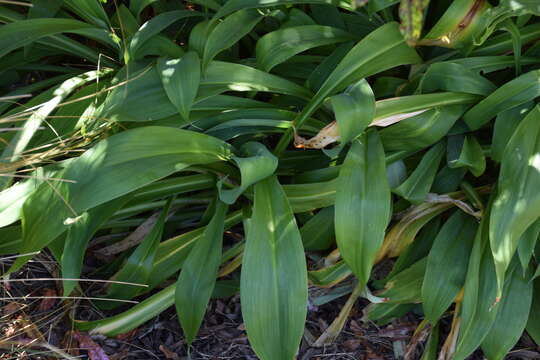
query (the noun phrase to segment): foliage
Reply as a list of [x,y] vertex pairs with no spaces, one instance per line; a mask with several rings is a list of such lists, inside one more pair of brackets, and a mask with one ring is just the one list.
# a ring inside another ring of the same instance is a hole
[[[322,345],[335,339],[359,295],[369,300],[365,318],[382,323],[400,316],[418,303],[432,330],[423,359],[435,358],[439,336],[439,324],[445,313],[452,314],[451,332],[441,339],[440,359],[464,359],[480,347],[489,359],[503,359],[526,329],[534,340],[540,340],[538,293],[540,212],[540,111],[535,102],[540,95],[540,6],[533,0],[384,1],[380,0],[155,0],[105,0],[35,1],[30,4],[0,1],[0,123],[0,254],[19,254],[7,273],[19,270],[37,251],[49,250],[61,266],[65,295],[77,293],[86,250],[93,237],[131,231],[140,241],[112,240],[99,250],[116,256],[93,275],[118,281],[103,289],[102,297],[142,302],[112,317],[92,322],[74,321],[78,328],[113,336],[131,330],[174,304],[189,344],[195,339],[210,298],[239,293],[248,337],[255,352],[263,360],[294,359],[303,334],[308,301],[323,302],[311,288],[329,288],[324,296],[331,299],[350,293],[349,300],[336,320],[315,344]],[[381,273],[375,266],[382,262],[393,265],[390,273]],[[115,308],[119,303],[95,301],[102,308]],[[160,290],[160,284],[176,280],[175,284]]]

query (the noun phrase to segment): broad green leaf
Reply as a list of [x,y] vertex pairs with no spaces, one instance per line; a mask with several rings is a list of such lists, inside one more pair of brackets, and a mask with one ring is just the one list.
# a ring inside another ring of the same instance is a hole
[[268,72],[277,65],[306,50],[317,47],[346,41],[353,40],[354,36],[347,32],[341,29],[328,26],[316,25],[305,25],[301,26],[289,27],[271,32],[262,37],[257,41],[256,52],[258,67]]
[[385,155],[378,133],[374,131],[369,131],[357,140],[354,141],[340,170],[336,194],[335,209],[335,229],[337,243],[343,258],[359,280],[360,284],[367,284],[376,255],[383,241],[386,227],[389,220],[391,201],[391,193],[386,177]]
[[160,58],[157,64],[157,70],[160,76],[166,93],[169,99],[178,110],[184,122],[189,122],[189,115],[192,105],[195,100],[199,86],[200,80],[200,61],[196,52],[188,52],[181,59],[168,60]]
[[[369,0],[368,2],[367,0],[368,9],[368,13],[371,15],[375,13],[376,12],[380,11],[400,2],[400,0]],[[362,3],[362,0],[352,0],[354,1],[358,3],[358,2]],[[366,3],[366,1],[363,2]]]
[[[123,132],[102,141],[71,162],[59,176],[75,182],[66,182],[44,183],[25,203],[22,210],[23,220],[24,245],[21,251],[26,253],[40,250],[66,230],[64,221],[73,222],[85,211],[135,190],[154,181],[195,164],[206,164],[230,158],[231,151],[228,145],[214,138],[194,132],[164,127],[154,127],[148,126]],[[12,270],[17,269],[27,261],[29,257],[21,257],[14,263]]]
[[504,359],[507,354],[516,344],[520,338],[526,326],[530,314],[533,292],[533,284],[530,280],[530,272],[524,274],[516,263],[508,278],[508,282],[505,286],[504,296],[498,305],[497,316],[492,327],[483,342],[481,346],[484,353],[489,359],[498,360]]
[[109,26],[109,21],[108,17],[99,0],[67,0],[69,1],[64,1],[64,5],[70,9],[86,21],[94,24],[101,27],[106,28]]
[[454,357],[457,360],[464,360],[478,347],[486,337],[495,320],[499,307],[494,305],[496,300],[497,282],[493,258],[490,252],[489,243],[489,210],[484,216],[477,231],[472,251],[470,256],[465,279],[464,292],[461,311],[460,315],[461,319],[460,330],[456,345]]
[[283,186],[285,193],[286,193],[292,208],[295,213],[304,212],[330,206],[334,204],[336,195],[337,181],[335,179],[328,181],[315,183],[301,184],[291,184]]
[[[129,200],[129,196],[124,196],[101,205],[84,213],[79,221],[69,225],[60,262],[62,275],[63,278],[72,279],[80,278],[85,254],[88,242],[105,222]],[[64,296],[69,296],[77,284],[78,281],[64,280],[63,283]]]
[[300,229],[303,243],[306,250],[317,251],[328,249],[332,244],[334,240],[334,207],[327,207],[322,209],[304,224]]
[[311,92],[303,87],[289,80],[262,71],[249,66],[227,62],[213,61],[209,65],[201,81],[201,85],[210,86],[222,86],[225,91],[261,91],[274,92],[296,96],[301,98],[308,99],[312,97]]
[[[401,65],[417,63],[420,59],[416,52],[407,45],[399,31],[398,23],[390,23],[380,27],[365,37],[351,49],[327,78],[315,95],[303,109],[295,121],[297,128],[301,126],[321,105],[327,97],[342,90],[350,84],[361,79],[382,71]],[[288,131],[281,139],[276,148],[276,154],[282,154],[292,138],[292,132]]]
[[102,34],[101,30],[87,23],[72,19],[56,18],[40,18],[36,19],[22,20],[4,25],[0,29],[0,58],[16,49],[32,43],[44,37],[62,33],[71,33],[89,35],[88,31],[95,30]]
[[534,99],[540,95],[540,71],[534,70],[518,77],[504,84],[491,94],[469,110],[464,116],[463,119],[472,130],[477,130],[488,122],[497,115],[504,111],[525,103]]
[[57,12],[59,11],[63,4],[64,0],[33,0],[32,5],[29,10],[27,16],[28,19],[37,18],[54,18]]
[[530,261],[533,255],[536,243],[540,234],[540,220],[536,220],[522,235],[518,242],[518,253],[519,257],[522,267],[524,274],[529,266]]
[[432,145],[443,138],[448,132],[466,109],[466,105],[452,105],[448,106],[437,107],[401,121],[379,131],[385,150],[389,151],[408,150],[418,150]]
[[420,360],[436,360],[437,356],[439,340],[439,324],[432,327],[429,337],[425,346],[424,351]]
[[420,88],[424,92],[432,92],[439,90],[468,93],[487,96],[497,89],[491,82],[472,70],[461,64],[452,62],[433,63],[428,69],[421,80]]
[[442,315],[452,303],[454,299],[464,284],[470,255],[477,226],[475,219],[461,211],[456,211],[442,227],[434,241],[433,246],[428,256],[426,271],[422,288],[423,308],[426,317],[434,326]]
[[200,12],[185,10],[177,10],[160,14],[154,17],[142,25],[132,38],[129,44],[129,54],[132,59],[137,59],[137,52],[146,42],[154,36],[159,34],[162,31],[175,22],[179,20],[191,17],[201,16]]
[[210,62],[222,51],[231,47],[242,38],[252,31],[252,30],[262,18],[262,16],[257,10],[251,9],[246,9],[235,12],[227,17],[221,22],[215,26],[209,34],[205,44],[202,65],[205,70]]
[[308,276],[310,283],[316,286],[325,287],[330,287],[334,286],[349,277],[352,273],[350,269],[344,261],[339,261],[332,265],[324,267],[320,269],[314,270],[308,272]]
[[494,125],[491,148],[491,158],[499,162],[502,160],[507,144],[519,124],[527,114],[535,105],[532,101],[502,112],[497,115]]
[[375,322],[378,325],[383,325],[387,324],[396,319],[400,318],[410,311],[414,308],[414,304],[385,303],[371,303],[365,308],[364,313],[365,318]]
[[490,223],[490,235],[491,247],[496,266],[499,291],[499,295],[502,290],[505,272],[514,254],[518,244],[518,240],[531,224],[538,219],[538,209],[540,209],[540,196],[537,190],[540,183],[540,108],[535,107],[518,126],[507,145],[501,164],[501,169],[497,189],[497,196],[494,202]]
[[256,184],[253,213],[247,236],[241,275],[241,303],[243,318],[251,346],[262,360],[271,360],[294,359],[303,334],[307,310],[307,273],[301,237],[290,206],[283,190],[275,177],[271,177]]
[[481,147],[476,138],[472,135],[461,136],[450,136],[448,139],[448,155],[447,153],[448,166],[451,168],[465,167],[470,170],[473,175],[477,177],[483,174],[486,168],[486,162],[482,147]]
[[372,121],[375,115],[375,97],[372,90],[367,81],[363,79],[347,88],[343,93],[333,96],[330,99],[334,112],[338,126],[340,139],[341,144],[345,144],[357,137],[363,132]]
[[211,295],[214,289],[222,251],[222,242],[224,227],[224,218],[228,207],[223,203],[218,200],[214,215],[200,238],[195,244],[184,263],[176,284],[175,299],[176,309],[178,317],[184,331],[189,346],[195,337],[201,324]]
[[386,283],[384,290],[377,294],[377,296],[386,298],[385,303],[396,303],[400,304],[413,303],[417,303],[421,301],[421,297],[422,285],[426,271],[427,262],[427,258],[423,258],[406,269],[395,275]]
[[422,158],[422,159],[413,172],[405,181],[392,191],[415,205],[424,201],[431,188],[441,160],[444,154],[444,144],[441,142],[431,148]]
[[140,15],[140,14],[145,8],[158,0],[130,0],[129,7],[129,9],[136,18],[139,19]]
[[340,45],[329,55],[324,58],[324,59],[310,75],[306,82],[306,86],[313,91],[318,91],[332,71],[353,47],[354,43],[351,41]]
[[[127,282],[144,285],[148,284],[148,279],[151,273],[159,244],[163,235],[163,230],[172,202],[172,198],[170,198],[161,212],[159,217],[151,230],[128,258],[123,266],[114,276],[114,280],[122,282]],[[107,291],[106,297],[118,299],[130,299],[141,292],[141,288],[118,283],[111,283]],[[119,304],[110,303],[113,306]]]
[[539,288],[540,283],[539,280],[534,280],[533,285],[534,289],[531,306],[530,313],[526,327],[527,332],[537,344],[540,343],[540,295],[540,286]]
[[224,180],[218,181],[218,187],[220,200],[228,204],[233,204],[244,191],[250,186],[264,179],[273,174],[277,167],[278,163],[278,159],[262,144],[255,142],[249,142],[242,147],[242,151],[250,157],[240,157],[234,156],[231,158],[237,165],[240,170],[241,178],[241,182],[240,186],[234,189],[228,189],[224,188]]

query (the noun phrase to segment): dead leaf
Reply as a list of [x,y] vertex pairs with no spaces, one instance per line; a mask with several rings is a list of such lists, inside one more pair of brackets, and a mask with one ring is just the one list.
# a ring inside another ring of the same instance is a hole
[[39,312],[40,311],[45,311],[49,310],[54,307],[55,303],[56,303],[56,299],[49,297],[54,297],[58,295],[54,289],[47,289],[49,288],[42,290],[42,295],[44,298],[40,303],[38,307]]
[[90,360],[110,360],[101,346],[94,342],[88,334],[75,331],[73,334],[74,338],[79,342],[79,347],[87,351],[88,352],[88,356]]
[[137,328],[134,329],[125,333],[120,334],[114,337],[116,338],[116,339],[124,341],[128,341],[130,340],[138,333],[139,329]]
[[333,121],[322,129],[319,132],[316,136],[309,139],[306,139],[300,136],[295,133],[294,138],[294,145],[296,148],[315,149],[322,149],[328,145],[338,141],[340,137],[339,136],[338,127],[336,121]]
[[163,353],[166,358],[166,359],[175,360],[180,360],[180,359],[179,355],[172,351],[162,344],[159,346],[159,350]]

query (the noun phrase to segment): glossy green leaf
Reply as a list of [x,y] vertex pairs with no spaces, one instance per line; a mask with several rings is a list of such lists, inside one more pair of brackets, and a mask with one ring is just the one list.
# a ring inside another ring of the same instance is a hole
[[470,170],[473,175],[477,177],[483,174],[486,168],[486,160],[482,148],[475,137],[471,135],[464,136],[466,137],[456,136],[451,136],[448,140],[448,165],[450,168],[465,167]]
[[219,198],[224,202],[228,204],[233,204],[244,191],[250,186],[264,179],[273,174],[277,167],[278,163],[278,159],[262,144],[255,142],[249,142],[242,147],[242,151],[250,157],[241,157],[233,156],[232,159],[237,165],[240,170],[241,178],[241,183],[239,187],[232,189],[225,189],[223,180],[218,182]]
[[328,26],[316,25],[305,25],[301,26],[289,27],[270,32],[257,41],[256,53],[258,66],[262,69],[268,72],[277,65],[286,61],[295,55],[312,48],[332,44],[348,41],[354,39],[353,35],[341,29]]
[[481,344],[486,337],[494,322],[498,311],[499,306],[494,306],[496,298],[497,288],[497,282],[494,263],[489,246],[489,213],[488,211],[480,224],[474,242],[473,248],[470,256],[464,288],[464,292],[461,311],[460,315],[461,319],[460,330],[455,349],[454,358],[458,360],[464,360]]
[[524,273],[529,266],[530,261],[533,255],[538,238],[540,234],[540,220],[536,220],[522,235],[518,242],[518,254],[522,267]]
[[[400,33],[398,24],[390,23],[380,27],[361,40],[358,44],[354,46],[335,68],[322,85],[315,95],[303,109],[295,121],[298,128],[321,106],[326,97],[342,90],[350,84],[361,79],[374,74],[400,65],[418,63],[420,59],[414,50],[407,45]],[[288,131],[281,139],[275,150],[279,154],[286,148],[292,137],[292,132]]]
[[491,158],[499,162],[502,160],[507,144],[519,124],[527,114],[534,106],[534,102],[528,102],[513,108],[502,112],[497,115],[494,125],[491,148]]
[[434,325],[451,304],[464,284],[470,255],[477,226],[475,219],[461,211],[456,211],[442,227],[434,241],[433,246],[428,256],[426,272],[422,287],[422,293],[423,307],[426,318]]
[[137,52],[146,42],[154,36],[159,34],[162,31],[175,22],[186,18],[200,16],[202,15],[198,12],[186,10],[176,10],[174,11],[166,12],[156,16],[142,25],[132,38],[129,44],[129,53],[131,58],[137,59],[138,55]]
[[438,90],[461,92],[486,96],[496,90],[495,85],[479,74],[459,63],[450,62],[434,63],[429,67],[423,77],[420,85],[423,92],[432,92]]
[[315,251],[328,249],[332,244],[334,240],[334,207],[327,207],[322,209],[304,224],[300,229],[300,231],[305,249]]
[[529,318],[526,327],[527,332],[537,344],[540,343],[540,320],[539,322],[540,316],[540,293],[539,280],[535,280],[533,283],[533,292],[532,301]]
[[505,272],[514,254],[521,236],[538,217],[538,210],[540,206],[540,198],[537,189],[540,184],[540,141],[540,109],[536,106],[518,126],[507,145],[501,164],[501,169],[499,178],[497,196],[494,202],[490,223],[490,236],[491,246],[496,266],[499,289],[499,295],[502,290]]
[[488,122],[498,114],[504,111],[525,103],[539,96],[540,96],[540,72],[535,70],[520,76],[504,84],[491,94],[472,108],[464,115],[463,119],[472,130],[477,130]]
[[345,144],[357,137],[363,132],[372,121],[375,115],[375,97],[371,88],[366,80],[364,79],[350,86],[342,93],[331,97],[331,101],[338,126],[340,139],[341,144]]
[[[77,221],[78,216],[85,211],[135,190],[149,183],[181,170],[193,164],[205,164],[229,159],[231,151],[228,145],[216,139],[190,131],[161,127],[148,127],[123,132],[102,141],[73,161],[58,175],[75,182],[60,182],[42,184],[38,190],[28,198],[23,207],[23,221],[24,243],[22,251],[27,253],[40,250],[67,229],[63,223]],[[21,257],[14,263],[12,270],[19,268],[27,261],[29,257]],[[69,207],[64,201],[69,199]]]
[[440,162],[444,154],[444,143],[438,143],[429,150],[422,158],[422,159],[416,168],[408,178],[396,188],[392,191],[412,203],[417,204],[423,202],[426,198],[430,190],[439,167]]
[[465,105],[451,105],[449,106],[437,107],[401,121],[386,128],[380,130],[381,139],[386,151],[409,150],[418,150],[432,145],[443,138],[448,132],[466,109]]
[[228,207],[223,203],[218,201],[214,215],[200,238],[196,243],[185,261],[183,265],[176,285],[175,298],[176,309],[179,320],[186,335],[186,340],[190,346],[197,333],[201,324],[211,295],[214,289],[217,274],[220,263],[222,250],[222,242],[224,227],[224,218]]
[[508,278],[508,282],[505,286],[504,295],[498,307],[497,316],[491,329],[482,343],[482,349],[484,353],[489,359],[498,360],[504,359],[507,354],[516,344],[520,338],[526,326],[530,314],[533,292],[533,284],[530,280],[530,273],[524,274],[516,264]]
[[216,14],[215,18],[223,17],[229,14],[242,9],[261,8],[277,6],[284,5],[307,4],[330,4],[346,8],[350,8],[350,2],[346,0],[271,0],[259,1],[255,2],[250,0],[232,0],[227,2],[224,6],[222,6]]
[[241,304],[244,321],[251,346],[260,358],[265,360],[278,359],[293,359],[297,351],[304,331],[307,308],[307,273],[301,237],[289,204],[281,187],[274,176],[255,184],[253,215],[248,230],[241,275]]
[[187,52],[181,59],[167,60],[163,58],[158,59],[157,70],[161,78],[166,94],[169,99],[178,110],[184,122],[189,122],[189,114],[196,97],[200,81],[200,61],[196,52]]
[[222,51],[231,47],[243,37],[250,33],[257,23],[262,19],[262,15],[257,11],[253,9],[244,9],[236,12],[228,16],[221,22],[215,26],[209,34],[205,44],[202,64],[204,70],[217,54],[218,55]]
[[427,262],[427,258],[423,258],[406,269],[395,275],[387,282],[383,291],[376,295],[387,299],[385,303],[403,304],[420,302],[421,298],[422,285],[426,271]]
[[384,158],[384,151],[378,134],[374,131],[369,131],[353,143],[341,168],[338,180],[335,205],[335,227],[337,243],[343,258],[356,276],[361,284],[367,284],[376,255],[384,239],[385,230],[389,222],[391,193],[386,177],[386,168]]

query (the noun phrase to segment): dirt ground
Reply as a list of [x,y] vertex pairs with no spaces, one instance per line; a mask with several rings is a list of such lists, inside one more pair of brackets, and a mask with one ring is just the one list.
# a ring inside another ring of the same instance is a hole
[[[98,311],[88,300],[68,301],[50,298],[22,299],[20,297],[51,297],[60,294],[60,283],[53,281],[41,281],[40,278],[59,277],[56,263],[45,255],[40,255],[21,271],[15,274],[11,279],[25,279],[25,281],[11,281],[2,283],[2,302],[0,306],[0,359],[51,359],[66,358],[100,360],[170,359],[174,360],[187,359],[186,344],[173,307],[133,331],[114,338],[108,338],[99,335],[93,336],[72,330],[69,318],[93,320],[113,313]],[[361,322],[362,310],[368,303],[364,300],[357,301],[341,334],[332,345],[317,348],[310,346],[329,325],[338,314],[347,297],[345,297],[318,307],[310,306],[305,333],[298,356],[299,360],[363,359],[376,360],[398,359],[405,350],[420,319],[412,313],[387,325],[379,327],[372,323]],[[197,339],[191,349],[191,359],[258,359],[250,349],[243,325],[238,295],[229,299],[212,301]],[[516,349],[509,358],[520,359],[540,359],[540,353],[528,336],[524,335]],[[446,332],[451,319],[444,319],[442,332]],[[482,359],[481,353],[477,352],[470,359]],[[9,265],[9,260],[4,260],[0,265],[4,268]],[[417,355],[421,352],[422,344],[418,344]]]

